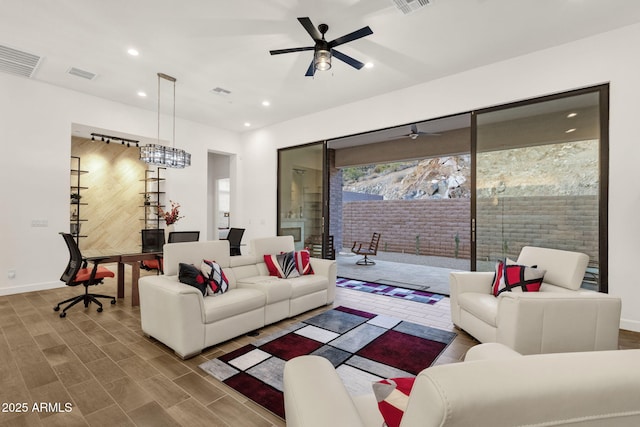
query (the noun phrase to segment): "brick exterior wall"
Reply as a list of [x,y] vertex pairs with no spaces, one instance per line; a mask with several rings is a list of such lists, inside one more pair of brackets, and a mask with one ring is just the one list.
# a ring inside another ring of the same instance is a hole
[[374,231],[382,234],[378,250],[393,252],[402,252],[423,255],[432,255],[448,257],[455,257],[456,251],[455,235],[459,237],[458,258],[470,258],[470,245],[469,241],[470,229],[469,221],[470,215],[470,201],[466,199],[426,200],[405,200],[357,201],[345,203],[343,207],[343,246],[350,248],[354,241],[369,242]]
[[[478,259],[495,260],[507,256],[516,259],[521,249],[524,245],[549,247],[586,253],[594,261],[598,261],[598,196],[573,196],[571,197],[505,197],[493,202],[490,198],[478,200],[477,210],[478,214],[478,240],[477,255]],[[503,241],[507,250],[503,252]]]
[[342,185],[342,169],[336,168],[335,165],[335,150],[329,149],[328,154],[329,184],[329,188],[330,192],[329,197],[329,234],[334,236],[334,247],[336,251],[339,251],[342,246],[343,214]]
[[[478,259],[496,260],[506,256],[516,259],[522,246],[530,245],[585,252],[593,261],[598,259],[598,201],[596,196],[578,196],[574,197],[505,197],[497,200],[479,199],[477,207]],[[441,200],[405,200],[359,201],[344,203],[342,216],[343,224],[342,242],[344,247],[350,248],[354,240],[369,242],[374,231],[382,234],[379,249],[385,251],[449,257],[456,257],[455,235],[459,238],[457,254],[459,258],[470,258],[470,201],[466,199],[445,199]],[[332,216],[332,222],[337,218]]]

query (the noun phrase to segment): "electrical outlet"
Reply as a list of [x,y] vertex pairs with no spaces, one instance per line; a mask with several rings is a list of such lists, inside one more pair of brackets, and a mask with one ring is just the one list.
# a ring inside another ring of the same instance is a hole
[[16,271],[14,270],[9,270],[8,273],[8,278],[11,279],[15,279],[16,275]]
[[31,222],[31,227],[48,227],[48,220],[46,219],[33,219]]

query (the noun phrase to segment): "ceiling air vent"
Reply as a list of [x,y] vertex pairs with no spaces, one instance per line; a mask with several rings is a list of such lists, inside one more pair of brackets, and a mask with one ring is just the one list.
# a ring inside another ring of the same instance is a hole
[[14,49],[6,46],[0,45],[0,71],[15,75],[31,78],[34,74],[38,66],[41,61],[42,57],[34,54]]
[[217,95],[223,96],[227,96],[231,94],[231,91],[225,89],[220,87],[217,87],[213,89],[212,88],[211,92]]
[[428,5],[430,2],[430,0],[393,0],[393,2],[397,7],[401,11],[405,14],[408,14]]
[[85,79],[92,80],[96,78],[97,74],[87,71],[73,67],[72,67],[67,70],[68,74],[83,78]]

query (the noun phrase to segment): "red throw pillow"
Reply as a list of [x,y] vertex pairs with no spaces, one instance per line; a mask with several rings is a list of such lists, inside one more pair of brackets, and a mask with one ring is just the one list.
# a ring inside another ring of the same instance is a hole
[[308,249],[305,249],[300,251],[295,252],[295,259],[296,267],[300,275],[309,275],[314,274],[313,270],[310,263],[310,253]]
[[387,427],[399,427],[403,416],[408,404],[409,396],[416,378],[395,378],[393,379],[387,379],[376,382],[373,385],[374,394],[378,402],[378,406]]

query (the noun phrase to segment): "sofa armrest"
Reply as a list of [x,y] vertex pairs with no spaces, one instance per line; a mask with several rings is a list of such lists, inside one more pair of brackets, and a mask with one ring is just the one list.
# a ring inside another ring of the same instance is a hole
[[469,361],[490,360],[501,360],[522,357],[522,355],[514,350],[513,350],[505,345],[497,343],[484,343],[471,347],[467,352],[464,358],[465,362]]
[[497,342],[504,344],[522,354],[551,353],[618,349],[618,343],[621,303],[619,298],[595,292],[573,292],[569,293],[541,292],[525,293],[505,292],[499,296],[497,319]]
[[315,274],[324,276],[328,279],[327,296],[327,305],[333,302],[335,298],[335,294],[337,275],[337,264],[335,260],[331,260],[311,257],[310,262],[312,268]]
[[175,276],[161,276],[147,276],[140,278],[139,285],[141,326],[144,333],[160,341],[174,350],[176,354],[183,358],[187,358],[200,352],[204,346],[204,336],[205,314],[203,297],[199,290],[193,287],[180,283]]
[[491,293],[491,289],[493,281],[494,273],[492,272],[474,272],[463,271],[459,272],[451,272],[449,277],[450,285],[450,292],[457,295],[468,292],[481,293]]
[[490,294],[494,275],[494,272],[476,272],[458,271],[450,273],[449,277],[451,314],[454,325],[460,326],[461,314],[461,308],[458,302],[459,295],[471,292],[475,293]]
[[313,427],[342,426],[356,427],[364,426],[357,409],[332,364],[325,358],[318,356],[300,356],[286,362],[283,376],[285,413],[288,427]]

